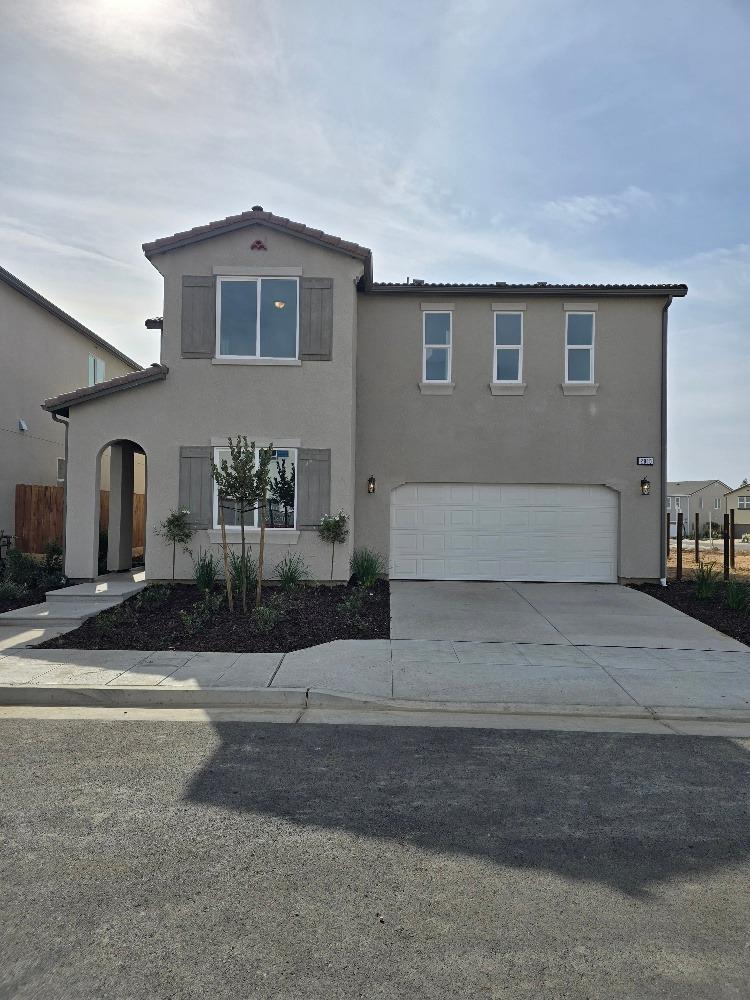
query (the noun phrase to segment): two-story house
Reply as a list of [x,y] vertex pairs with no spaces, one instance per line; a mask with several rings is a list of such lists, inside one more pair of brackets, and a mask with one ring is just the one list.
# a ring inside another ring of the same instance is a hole
[[[5,269],[0,268],[0,530],[12,536],[15,522],[15,489],[17,484],[50,485],[63,484],[65,477],[64,427],[39,410],[39,400],[48,396],[98,383],[104,380],[141,370],[138,364]],[[108,488],[108,469],[105,455],[102,488]]]
[[728,491],[725,497],[726,513],[734,512],[734,537],[740,539],[746,535],[750,535],[750,485],[746,482],[734,490]]
[[722,525],[726,509],[725,496],[730,489],[723,481],[716,480],[686,481],[668,482],[665,509],[671,515],[670,528],[671,535],[676,538],[677,528],[677,515],[682,512],[685,532],[691,532],[694,528],[695,515],[699,514],[701,533],[711,523]]
[[[196,533],[193,549],[219,542],[219,511],[209,463],[222,456],[228,435],[244,434],[258,445],[275,444],[276,466],[295,478],[294,508],[265,511],[270,566],[288,550],[300,552],[315,578],[327,578],[331,551],[315,533],[321,515],[343,509],[353,518],[349,543],[336,549],[335,579],[346,579],[352,547],[367,545],[387,556],[391,578],[590,581],[663,578],[667,311],[673,297],[687,294],[685,285],[446,285],[374,283],[371,250],[256,208],[248,212],[143,245],[145,254],[164,277],[164,309],[160,365],[47,401],[44,407],[70,424],[66,572],[75,579],[95,575],[98,457],[108,445],[119,470],[128,468],[135,448],[146,453],[148,526],[151,530],[178,504],[189,510]],[[169,577],[171,553],[149,532],[145,571],[150,580]],[[177,576],[191,577],[190,558],[182,555]],[[238,538],[232,510],[225,511],[231,539]]]

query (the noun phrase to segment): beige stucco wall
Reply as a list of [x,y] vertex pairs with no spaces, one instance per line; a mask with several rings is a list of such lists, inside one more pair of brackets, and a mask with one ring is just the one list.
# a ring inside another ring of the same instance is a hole
[[[44,399],[88,384],[88,357],[90,353],[105,359],[107,378],[128,373],[132,368],[58,319],[14,289],[0,280],[0,529],[12,534],[14,527],[15,487],[17,483],[52,485],[57,484],[57,459],[64,457],[64,431],[40,405]],[[29,430],[21,433],[18,428],[19,417],[27,423]]]
[[725,499],[727,512],[734,509],[735,535],[740,534],[750,533],[750,510],[746,509],[739,509],[738,504],[738,499],[740,495],[745,496],[750,496],[750,486],[740,488],[732,494],[727,495]]
[[[605,484],[617,492],[620,499],[619,576],[623,578],[660,578],[660,524],[665,501],[661,494],[661,405],[662,297],[601,298],[597,299],[595,379],[600,385],[597,395],[563,396],[565,333],[564,305],[572,296],[527,298],[524,325],[523,396],[493,396],[490,391],[493,351],[492,303],[502,300],[500,295],[463,297],[423,292],[359,295],[357,385],[356,545],[370,545],[387,557],[389,546],[389,510],[391,490],[405,482]],[[429,301],[453,301],[453,394],[424,396],[418,389],[422,362],[422,324],[420,304]],[[640,481],[645,472],[652,484],[651,496],[641,496]],[[645,469],[636,465],[638,455],[654,456],[655,465]],[[377,493],[368,496],[365,485],[370,474],[377,478]]]
[[[716,523],[722,524],[724,514],[727,510],[725,495],[728,487],[720,483],[713,483],[703,489],[687,495],[674,488],[677,484],[668,484],[667,495],[672,496],[673,500],[671,507],[665,506],[665,510],[672,514],[673,530],[676,534],[676,516],[678,512],[674,504],[674,497],[678,496],[682,500],[680,509],[684,516],[685,532],[693,530],[696,512],[700,515],[700,525],[702,530],[710,520]],[[715,500],[719,501],[718,510],[714,506]]]
[[[164,579],[171,574],[171,552],[154,534],[154,529],[179,502],[179,447],[204,446],[238,433],[259,441],[297,440],[302,448],[331,448],[331,506],[334,511],[341,508],[352,514],[354,505],[354,338],[356,302],[355,280],[363,271],[360,261],[275,231],[253,227],[154,257],[154,263],[165,278],[162,360],[171,369],[166,380],[72,407],[69,459],[68,574],[74,578],[91,576],[93,570],[96,458],[98,451],[117,438],[131,439],[143,447],[147,461],[147,526],[146,571],[148,579]],[[301,267],[305,276],[334,278],[333,351],[332,361],[305,361],[299,367],[264,365],[213,365],[210,360],[180,358],[182,275],[211,274],[214,266],[247,267],[249,274],[261,267]],[[269,571],[287,551],[301,552],[314,577],[327,578],[330,572],[330,547],[321,543],[315,532],[302,531],[295,545],[279,544],[268,531],[266,565]],[[347,579],[351,543],[337,548],[334,579]],[[198,531],[191,542],[193,549],[211,547],[218,557],[221,551],[207,531]],[[178,554],[177,578],[188,579],[193,575],[189,556]],[[250,251],[251,243],[261,237],[268,251]]]

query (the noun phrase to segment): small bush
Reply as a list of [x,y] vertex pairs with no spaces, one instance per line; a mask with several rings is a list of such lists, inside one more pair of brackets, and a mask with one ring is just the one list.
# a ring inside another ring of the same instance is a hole
[[277,564],[274,571],[278,579],[281,589],[286,590],[294,589],[302,585],[302,583],[310,578],[309,568],[300,553],[287,553]]
[[242,588],[243,570],[246,575],[247,587],[247,592],[252,592],[255,588],[257,584],[257,564],[253,558],[250,551],[246,552],[243,566],[242,553],[231,549],[228,554],[230,573],[234,590],[236,594],[242,594]]
[[46,574],[51,577],[60,577],[63,572],[63,548],[56,540],[49,540],[44,547],[44,554],[43,565]]
[[179,617],[186,633],[194,634],[207,626],[212,616],[219,611],[223,603],[224,595],[220,593],[212,594],[207,592],[203,601],[196,602],[190,609],[178,611]]
[[385,564],[380,554],[368,548],[364,547],[353,551],[350,563],[351,574],[358,585],[366,588],[374,586],[380,576],[385,573]]
[[214,587],[219,577],[219,563],[212,552],[199,550],[198,556],[193,561],[195,582],[199,590],[206,596],[210,594]]
[[39,585],[43,572],[43,566],[31,556],[11,547],[7,552],[5,574],[6,578],[21,586],[31,589]]
[[740,612],[750,610],[750,584],[736,579],[731,579],[726,582],[724,590],[725,602],[727,607],[732,610]]
[[355,622],[359,617],[363,608],[365,596],[365,591],[361,588],[357,587],[339,602],[339,609],[343,617]]
[[713,596],[717,588],[719,581],[719,576],[714,564],[701,561],[695,573],[695,584],[696,596],[700,599],[704,600]]
[[266,633],[272,631],[282,618],[282,612],[276,605],[271,603],[254,608],[251,615],[251,619],[257,630],[262,633]]
[[5,601],[9,602],[22,599],[26,595],[27,589],[25,585],[20,584],[9,578],[5,577],[0,580],[0,601]]
[[746,543],[750,543],[750,533],[746,533],[742,535],[741,540],[741,541]]
[[136,602],[139,608],[149,609],[158,607],[167,602],[171,592],[171,588],[163,584],[154,584],[148,586],[139,593],[136,599]]

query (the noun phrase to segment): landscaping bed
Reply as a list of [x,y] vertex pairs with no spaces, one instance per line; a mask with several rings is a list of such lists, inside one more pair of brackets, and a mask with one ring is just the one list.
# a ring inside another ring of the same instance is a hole
[[11,598],[6,598],[2,596],[2,592],[0,592],[0,614],[13,610],[44,602],[47,590],[43,587],[39,587],[25,590],[18,596]]
[[44,643],[40,648],[167,650],[238,652],[287,652],[339,639],[377,639],[390,637],[389,587],[387,581],[379,581],[369,588],[350,585],[328,586],[305,585],[286,590],[275,587],[263,587],[261,616],[254,614],[250,606],[248,616],[239,611],[237,598],[234,612],[230,612],[223,592],[217,588],[210,594],[208,603],[197,587],[191,585],[151,586],[115,608],[104,611],[75,630]]
[[653,584],[634,585],[634,589],[640,590],[734,639],[750,645],[750,608],[735,610],[727,607],[724,586],[719,583],[711,595],[703,598],[697,597],[695,581],[691,579],[684,579],[680,582],[672,581],[665,587]]

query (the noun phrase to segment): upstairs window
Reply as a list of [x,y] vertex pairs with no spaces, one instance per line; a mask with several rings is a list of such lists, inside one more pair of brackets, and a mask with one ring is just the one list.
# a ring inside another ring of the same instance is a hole
[[88,360],[88,385],[92,386],[105,380],[105,361],[89,353]]
[[495,312],[495,328],[494,335],[495,339],[493,381],[497,383],[520,383],[522,379],[523,345],[523,312]]
[[[296,449],[280,448],[274,449],[269,471],[269,490],[266,505],[263,513],[265,528],[294,528],[296,523]],[[232,503],[223,503],[223,509],[226,528],[240,527],[240,512]],[[256,528],[260,526],[259,511],[245,511],[245,526],[251,528]],[[223,459],[230,463],[230,453],[228,448],[215,448],[214,453],[214,462],[220,466]],[[214,528],[220,527],[218,504],[218,490],[214,482]],[[260,449],[256,449],[256,463],[258,459],[258,453]]]
[[672,498],[671,496],[667,496],[666,501],[666,506],[667,510],[671,510],[672,506]]
[[565,378],[567,383],[594,383],[594,355],[595,313],[587,313],[566,312],[566,367]]
[[271,278],[221,277],[217,280],[217,357],[292,359],[298,358],[298,278]]
[[715,497],[714,502],[714,509],[719,511],[720,507],[720,499]]
[[449,383],[451,379],[452,331],[452,312],[423,312],[423,382],[440,382]]
[[746,510],[750,510],[750,495],[738,496],[738,509]]
[[674,503],[676,511],[681,509],[681,497],[677,496],[674,497]]

